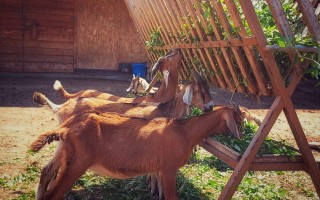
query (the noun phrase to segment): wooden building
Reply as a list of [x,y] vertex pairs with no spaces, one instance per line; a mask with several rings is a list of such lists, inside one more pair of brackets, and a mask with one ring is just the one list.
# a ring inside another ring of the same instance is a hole
[[147,62],[147,54],[144,48],[143,40],[141,40],[124,2],[117,0],[44,0],[0,0],[0,71],[25,72],[72,72],[78,69],[118,70],[120,63]]

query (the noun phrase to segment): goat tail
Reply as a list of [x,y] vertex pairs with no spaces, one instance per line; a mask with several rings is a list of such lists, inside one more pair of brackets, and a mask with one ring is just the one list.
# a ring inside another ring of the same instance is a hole
[[38,151],[48,143],[49,144],[54,141],[59,141],[60,139],[60,134],[56,132],[47,132],[43,134],[42,134],[34,141],[29,145],[29,147],[33,152],[37,152]]
[[71,94],[66,91],[63,86],[59,80],[56,80],[53,86],[54,90],[60,93],[60,95],[66,99],[74,98],[76,96],[73,94]]

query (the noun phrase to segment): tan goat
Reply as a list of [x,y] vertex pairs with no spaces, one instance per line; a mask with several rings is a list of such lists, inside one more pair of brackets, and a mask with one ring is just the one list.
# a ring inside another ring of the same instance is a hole
[[150,95],[133,98],[122,98],[111,94],[105,93],[100,92],[96,90],[86,90],[71,94],[66,91],[59,81],[56,81],[54,85],[54,89],[60,93],[63,97],[67,99],[81,97],[92,97],[99,98],[112,101],[121,102],[133,103],[150,102],[166,102],[172,99],[175,95],[177,91],[178,87],[178,83],[179,75],[181,68],[182,54],[180,49],[173,49],[167,53],[164,57],[159,58],[158,62],[154,66],[152,70],[153,72],[159,69],[164,75],[164,80],[161,84],[159,88],[155,93]]
[[73,115],[88,110],[95,110],[101,112],[114,112],[128,116],[143,117],[148,119],[152,119],[157,117],[180,118],[184,118],[188,113],[190,105],[196,106],[204,111],[209,111],[212,109],[213,105],[207,84],[200,77],[196,80],[189,84],[176,94],[174,98],[167,102],[163,103],[150,103],[152,102],[136,104],[138,103],[121,103],[94,98],[73,98],[60,105],[55,104],[47,98],[43,94],[36,92],[33,97],[34,101],[40,104],[49,106],[57,115],[60,124]]
[[[125,179],[142,175],[149,173],[156,173],[162,184],[164,195],[167,200],[177,199],[176,186],[176,176],[177,170],[185,164],[190,156],[195,145],[196,145],[208,135],[226,133],[232,132],[236,137],[241,138],[243,134],[238,130],[242,122],[242,118],[239,111],[230,107],[224,107],[214,111],[209,112],[201,116],[187,119],[179,120],[160,118],[149,120],[143,118],[127,117],[119,115],[115,113],[103,113],[87,112],[72,116],[60,126],[56,129],[40,135],[30,146],[31,150],[38,151],[46,144],[54,140],[58,140],[59,144],[53,157],[49,163],[42,170],[37,195],[37,199],[62,199],[64,195],[71,187],[74,182],[88,169],[113,178]],[[54,182],[49,185],[52,180]]]
[[[94,98],[73,98],[69,100],[61,105],[57,105],[52,102],[41,93],[36,92],[33,97],[34,101],[42,105],[48,105],[56,114],[60,124],[73,115],[88,110],[95,110],[101,112],[114,112],[128,116],[141,117],[148,119],[151,119],[159,117],[178,118],[184,118],[188,114],[190,105],[196,106],[204,111],[211,111],[213,104],[207,84],[198,74],[194,73],[196,80],[182,88],[173,99],[165,103],[150,103],[152,102],[138,104],[132,103],[120,103]],[[162,197],[162,187],[157,181],[154,175],[150,175],[151,191],[152,195]]]

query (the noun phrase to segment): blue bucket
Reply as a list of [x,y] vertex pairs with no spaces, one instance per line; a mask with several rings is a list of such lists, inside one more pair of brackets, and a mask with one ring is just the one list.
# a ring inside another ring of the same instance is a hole
[[145,78],[146,74],[147,64],[145,63],[132,63],[132,71],[135,76],[139,75],[140,77]]

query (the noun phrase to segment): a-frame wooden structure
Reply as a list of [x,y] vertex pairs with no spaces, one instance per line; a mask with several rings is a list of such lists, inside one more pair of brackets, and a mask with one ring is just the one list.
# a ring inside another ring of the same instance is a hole
[[[306,171],[310,175],[319,197],[320,195],[320,175],[319,164],[315,160],[292,102],[291,96],[300,81],[304,71],[310,64],[309,60],[300,61],[294,58],[301,52],[318,53],[320,48],[297,45],[282,47],[275,45],[269,45],[253,4],[252,0],[227,0],[221,1],[179,0],[175,1],[167,0],[150,1],[146,0],[124,0],[143,41],[149,41],[152,34],[158,30],[159,38],[164,42],[160,46],[156,46],[147,52],[154,63],[160,54],[173,47],[182,49],[184,57],[181,78],[187,78],[190,68],[205,72],[206,78],[215,86],[233,91],[253,93],[259,95],[274,95],[275,99],[257,132],[244,154],[240,155],[232,150],[209,138],[200,145],[232,167],[234,171],[218,199],[231,199],[246,172],[250,170],[264,171],[283,170],[295,171],[300,170]],[[292,160],[287,156],[258,156],[257,154],[262,144],[282,111],[284,112],[293,134],[301,155]],[[315,9],[319,4],[319,0],[297,0],[296,4],[302,16],[301,20],[315,40],[320,44],[320,25]],[[278,30],[289,43],[295,37],[280,0],[266,0]],[[274,54],[276,51],[285,53],[290,61],[290,67],[286,69],[284,75],[280,73]]]

